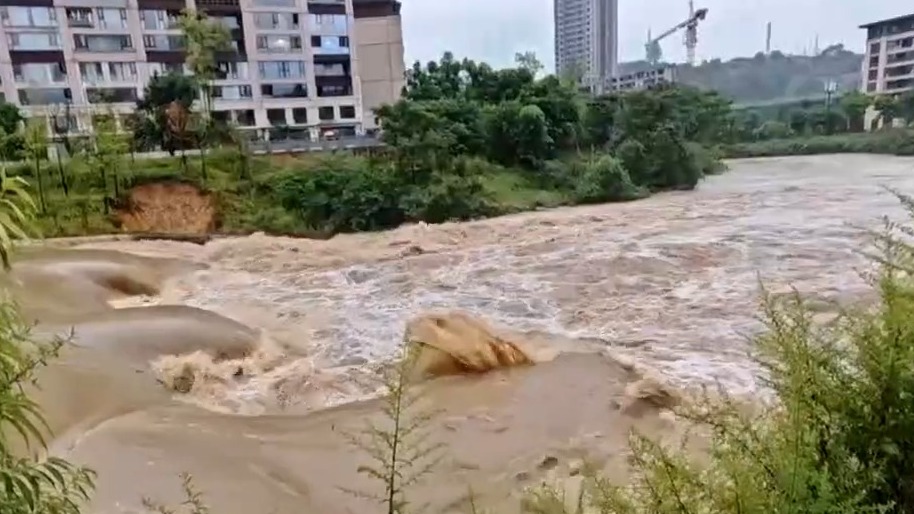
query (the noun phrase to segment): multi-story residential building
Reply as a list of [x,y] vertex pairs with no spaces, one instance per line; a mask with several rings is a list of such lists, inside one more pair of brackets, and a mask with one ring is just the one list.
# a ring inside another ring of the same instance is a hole
[[630,73],[620,74],[612,78],[608,88],[613,91],[633,91],[649,89],[666,84],[671,84],[675,82],[675,67],[671,66],[665,66],[641,70]]
[[[869,94],[897,95],[914,89],[914,14],[908,15],[866,24],[859,27],[867,31],[867,46],[863,65],[861,86],[863,91]],[[867,126],[870,127],[879,122],[876,110],[870,109],[867,118]]]
[[618,63],[618,0],[554,0],[555,46],[555,58],[557,73],[561,75],[572,75],[580,77],[582,85],[597,93],[602,93],[615,74]]
[[[124,117],[135,110],[135,102],[152,76],[171,71],[188,72],[185,62],[185,40],[176,23],[183,8],[201,12],[230,29],[230,49],[217,55],[217,79],[214,83],[214,118],[229,120],[264,135],[277,126],[314,139],[329,131],[339,135],[360,134],[377,126],[370,110],[383,103],[396,101],[403,84],[404,70],[399,4],[396,0],[0,0],[0,87],[5,100],[19,105],[28,116],[42,116],[77,130],[91,130],[92,117],[110,108]],[[61,120],[65,111],[71,113],[70,120]]]

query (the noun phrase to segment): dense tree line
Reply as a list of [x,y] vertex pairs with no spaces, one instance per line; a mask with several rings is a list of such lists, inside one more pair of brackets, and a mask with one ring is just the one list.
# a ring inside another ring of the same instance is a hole
[[283,205],[313,223],[329,230],[357,230],[386,227],[412,220],[464,219],[497,212],[498,207],[488,202],[479,183],[482,177],[499,169],[518,169],[531,181],[543,187],[568,191],[571,203],[635,199],[660,190],[694,188],[704,173],[716,170],[717,162],[705,147],[719,137],[730,104],[716,94],[685,87],[675,87],[590,98],[582,94],[573,83],[554,76],[536,77],[541,67],[531,55],[519,56],[518,67],[501,69],[446,53],[440,60],[411,66],[401,101],[377,110],[388,151],[382,159],[339,161],[339,166],[319,174],[289,174],[281,178],[277,189]]

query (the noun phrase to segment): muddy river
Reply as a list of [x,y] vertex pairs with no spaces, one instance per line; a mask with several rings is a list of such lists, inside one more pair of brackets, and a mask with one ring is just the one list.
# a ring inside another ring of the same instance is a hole
[[410,226],[384,233],[341,236],[325,242],[258,236],[214,241],[202,246],[187,243],[106,241],[23,250],[14,272],[14,292],[41,336],[75,328],[73,343],[43,375],[41,398],[55,432],[53,451],[97,469],[100,478],[93,513],[136,512],[144,495],[171,502],[181,499],[179,473],[190,472],[218,514],[371,512],[377,511],[339,488],[372,489],[355,471],[364,457],[348,447],[340,433],[377,416],[378,367],[397,353],[407,322],[422,313],[457,310],[477,315],[513,334],[540,365],[479,376],[442,379],[428,386],[430,398],[445,411],[431,424],[436,437],[448,445],[448,458],[413,494],[442,512],[459,508],[469,486],[490,505],[511,506],[514,493],[549,474],[566,473],[584,453],[596,457],[609,473],[625,477],[625,434],[632,427],[654,434],[670,434],[673,422],[659,405],[630,409],[632,386],[647,376],[674,388],[717,382],[739,394],[755,394],[757,372],[746,356],[755,322],[759,276],[775,292],[792,285],[825,301],[852,301],[868,292],[856,271],[866,264],[856,252],[866,242],[860,227],[878,227],[880,215],[901,216],[899,202],[883,187],[914,193],[914,159],[849,155],[737,161],[727,174],[704,181],[697,191],[665,194],[634,203],[550,210],[470,223]]

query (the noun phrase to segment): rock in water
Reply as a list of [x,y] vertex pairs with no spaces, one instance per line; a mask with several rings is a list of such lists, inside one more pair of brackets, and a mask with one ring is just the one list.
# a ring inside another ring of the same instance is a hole
[[409,322],[406,329],[405,339],[415,357],[414,371],[416,375],[425,377],[477,373],[482,373],[497,369],[532,364],[532,360],[520,347],[517,342],[500,335],[484,321],[463,312],[450,312],[452,313],[424,315]]

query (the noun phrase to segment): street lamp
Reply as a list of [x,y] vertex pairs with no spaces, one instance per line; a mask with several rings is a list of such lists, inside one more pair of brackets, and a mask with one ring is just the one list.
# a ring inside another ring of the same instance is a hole
[[825,128],[827,134],[832,134],[833,130],[831,114],[831,108],[832,100],[838,89],[838,85],[836,81],[832,80],[828,80],[825,84],[826,104],[825,108],[826,108]]

